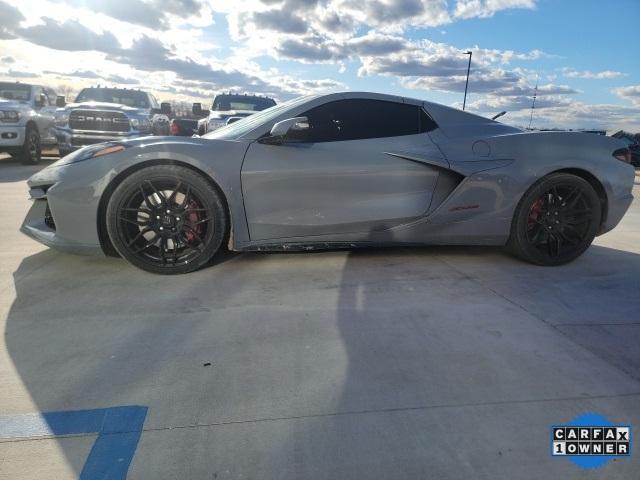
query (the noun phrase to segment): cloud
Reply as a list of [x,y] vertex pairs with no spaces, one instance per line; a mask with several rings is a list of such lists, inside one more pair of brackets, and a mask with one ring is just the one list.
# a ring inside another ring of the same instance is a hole
[[588,71],[590,70],[580,71],[569,68],[563,68],[561,71],[564,76],[568,78],[597,79],[595,80],[608,79],[612,79],[627,76],[627,74],[622,72],[608,70],[596,72]]
[[[169,1],[159,0],[64,0],[66,4],[69,3],[78,8],[85,8],[94,13],[99,13],[127,23],[138,25],[152,29],[167,28],[171,25],[169,15],[185,18],[198,15],[206,6],[206,2],[199,2],[195,0],[173,0]],[[62,2],[63,0],[56,0]]]
[[[560,105],[547,107],[543,105],[539,109],[537,101],[532,123],[532,127],[549,128],[584,128],[603,129],[610,132],[622,129],[630,131],[640,131],[640,106],[632,107],[623,107],[611,104],[587,104],[582,102],[572,101]],[[529,121],[530,109],[523,109],[518,111],[509,112],[503,119],[512,124],[528,126]]]
[[103,81],[108,83],[124,85],[136,85],[141,83],[138,79],[125,77],[120,75],[86,70],[77,70],[69,72],[63,72],[51,70],[46,70],[41,73],[49,75],[54,75],[59,78],[78,79],[85,79]]
[[388,31],[403,31],[410,19],[411,28],[432,27],[449,23],[450,17],[445,0],[345,0],[339,3],[339,8],[347,10],[362,23]]
[[121,48],[117,39],[112,33],[108,32],[97,33],[74,20],[68,20],[62,23],[58,23],[53,19],[44,16],[43,23],[25,28],[18,28],[14,30],[15,35],[36,44],[49,48],[68,51],[95,51],[107,53],[116,51]]
[[12,32],[15,26],[22,22],[25,18],[19,9],[0,0],[0,39],[11,39],[16,37]]
[[40,76],[38,73],[27,71],[22,71],[13,69],[9,69],[4,71],[0,70],[0,76],[12,78],[36,78]]
[[334,44],[327,43],[322,39],[316,36],[307,36],[299,38],[289,38],[285,39],[276,47],[274,52],[277,57],[283,57],[309,63],[316,62],[323,62],[340,60],[346,58],[345,54],[341,52],[338,46]]
[[405,49],[407,45],[405,39],[401,37],[377,34],[378,33],[369,33],[366,35],[349,39],[345,44],[346,53],[361,56],[380,56],[389,54],[399,52]]
[[454,12],[454,16],[458,18],[490,17],[499,11],[507,9],[523,8],[530,9],[536,8],[536,0],[458,0]]
[[260,28],[277,31],[290,34],[301,34],[306,33],[308,29],[308,25],[302,18],[287,10],[272,9],[267,11],[257,12],[252,15],[252,21]]
[[15,59],[11,56],[3,56],[1,57],[0,58],[0,63],[10,64],[15,63]]
[[624,100],[630,101],[636,105],[640,106],[640,85],[633,85],[629,86],[619,87],[612,89],[612,93],[613,93]]
[[[462,92],[465,88],[469,57],[463,55],[463,50],[445,44],[426,41],[418,42],[406,41],[401,50],[384,55],[368,55],[360,57],[362,64],[358,72],[359,76],[381,75],[399,77],[402,86],[411,89],[436,90],[446,92]],[[527,53],[519,53],[512,51],[491,50],[474,48],[469,90],[474,93],[508,96],[532,95],[534,88],[528,80],[529,72],[518,68],[509,70],[504,67],[514,58],[525,59],[539,58],[541,54],[538,50]],[[568,86],[541,86],[539,91],[546,89],[548,94],[569,94],[577,92]]]
[[144,35],[135,41],[129,49],[119,49],[106,57],[110,60],[129,65],[139,70],[154,72],[161,71],[167,71],[174,72],[178,77],[188,80],[193,80],[214,83],[221,86],[245,85],[264,86],[265,82],[260,78],[232,69],[215,68],[208,64],[198,62],[188,58],[178,58],[159,40]]

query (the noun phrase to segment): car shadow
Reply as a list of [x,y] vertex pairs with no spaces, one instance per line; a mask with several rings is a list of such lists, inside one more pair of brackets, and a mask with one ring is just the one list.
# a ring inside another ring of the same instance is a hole
[[[480,442],[475,452],[446,428],[460,426],[452,416],[421,415],[423,405],[441,406],[571,395],[579,380],[566,378],[566,387],[558,386],[571,369],[558,367],[554,374],[550,361],[531,349],[527,342],[520,353],[509,324],[544,341],[550,335],[527,325],[541,322],[563,334],[615,366],[640,367],[640,348],[613,329],[603,341],[585,327],[570,329],[578,317],[581,325],[628,322],[640,309],[636,274],[640,271],[640,255],[594,245],[582,258],[570,265],[549,269],[531,266],[503,254],[499,248],[448,247],[357,250],[344,254],[225,254],[215,266],[186,276],[172,277],[146,274],[117,259],[67,256],[46,250],[24,259],[12,276],[15,299],[7,312],[4,338],[17,378],[3,413],[22,413],[31,402],[41,411],[74,410],[125,405],[150,406],[146,427],[163,431],[175,426],[240,424],[267,417],[297,419],[281,442],[251,436],[277,432],[279,422],[257,422],[250,434],[203,439],[203,444],[155,450],[147,446],[141,461],[165,466],[138,465],[143,478],[164,478],[162,467],[189,468],[182,478],[209,478],[231,450],[223,442],[234,442],[249,465],[254,460],[264,467],[264,478],[274,478],[282,466],[281,478],[422,478],[428,473],[435,478],[473,477],[475,471],[492,471],[477,432],[470,434]],[[525,375],[549,374],[552,387],[547,391]],[[61,441],[59,447],[77,468],[77,452]],[[216,358],[222,350],[234,359],[218,358],[220,374],[201,352]],[[598,304],[607,304],[608,319],[599,318],[593,307]],[[495,303],[514,318],[497,318]],[[243,324],[252,326],[248,334],[240,333]],[[273,357],[259,357],[266,348]],[[618,351],[606,352],[617,341]],[[568,358],[579,354],[568,347]],[[561,309],[549,318],[549,308]],[[297,337],[290,334],[311,328]],[[271,383],[260,384],[262,375]]]

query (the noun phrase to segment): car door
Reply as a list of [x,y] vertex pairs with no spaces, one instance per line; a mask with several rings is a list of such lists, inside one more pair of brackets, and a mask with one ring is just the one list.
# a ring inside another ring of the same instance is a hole
[[296,136],[288,136],[282,145],[271,145],[257,141],[251,144],[245,156],[241,173],[242,186],[248,225],[252,241],[324,235],[336,235],[383,230],[421,216],[428,210],[439,171],[438,167],[388,154],[399,151],[436,151],[427,132],[437,126],[419,106],[389,101],[351,98],[325,103],[301,114],[309,119],[310,130]]

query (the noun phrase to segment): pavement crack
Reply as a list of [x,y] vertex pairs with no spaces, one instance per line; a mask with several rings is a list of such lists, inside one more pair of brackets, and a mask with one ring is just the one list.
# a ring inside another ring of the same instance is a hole
[[303,415],[259,418],[242,420],[232,420],[219,422],[199,423],[149,428],[144,428],[142,432],[162,431],[176,429],[186,429],[244,424],[311,419],[316,418],[321,418],[372,414],[422,411],[436,409],[465,408],[527,404],[554,402],[577,401],[620,398],[640,396],[640,392],[633,392],[619,394],[569,397],[511,400],[504,400],[450,404],[438,404],[407,407],[399,407],[338,412],[331,412]]

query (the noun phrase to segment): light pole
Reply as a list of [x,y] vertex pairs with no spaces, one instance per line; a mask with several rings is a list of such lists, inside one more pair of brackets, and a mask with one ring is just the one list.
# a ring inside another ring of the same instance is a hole
[[469,60],[468,65],[467,76],[466,81],[464,98],[463,105],[463,110],[465,110],[467,93],[469,80],[470,68],[472,56],[472,51],[467,51],[463,53],[469,56]]

